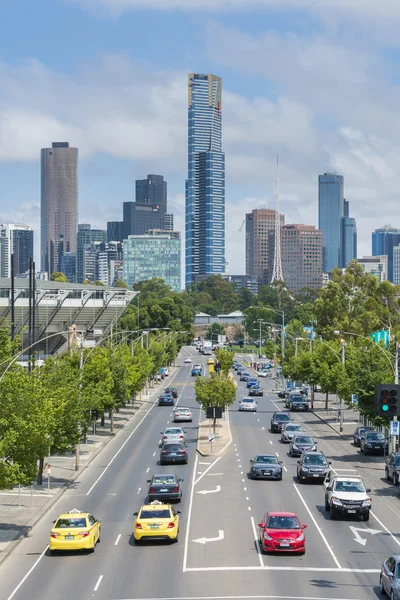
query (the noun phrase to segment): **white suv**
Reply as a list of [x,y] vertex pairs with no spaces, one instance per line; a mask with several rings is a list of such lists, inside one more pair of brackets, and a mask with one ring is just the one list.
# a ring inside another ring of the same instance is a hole
[[323,484],[325,496],[325,510],[329,511],[332,521],[341,515],[347,515],[362,516],[364,521],[368,521],[371,507],[371,500],[368,494],[371,490],[365,488],[362,478],[359,476],[342,476],[332,469],[327,474]]

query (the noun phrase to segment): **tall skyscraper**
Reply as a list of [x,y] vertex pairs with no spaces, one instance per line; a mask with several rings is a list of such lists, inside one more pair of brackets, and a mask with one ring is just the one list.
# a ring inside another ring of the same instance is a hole
[[121,221],[110,221],[112,222],[107,222],[107,241],[110,242],[114,241],[121,242],[122,244],[123,236],[123,222]]
[[174,231],[174,215],[170,213],[166,213],[165,216],[165,225],[164,229],[167,231]]
[[5,241],[3,242],[4,252],[4,277],[10,277],[11,273],[11,254],[14,253],[14,272],[16,277],[22,275],[28,271],[29,265],[29,260],[34,258],[34,233],[30,226],[18,224],[6,224],[0,225],[1,235]]
[[343,176],[333,173],[328,172],[319,176],[318,212],[319,224],[319,228],[322,232],[323,240],[323,271],[328,274],[336,267],[345,268],[350,260],[357,257],[357,238],[356,223],[355,219],[349,216],[349,202],[344,199],[344,180]]
[[[260,285],[270,284],[272,273],[269,268],[270,264],[269,259],[269,248],[268,237],[275,228],[276,216],[276,211],[272,209],[255,209],[250,213],[246,213],[246,274],[257,278]],[[281,225],[284,225],[285,217],[281,213],[280,218]],[[273,266],[274,250],[272,247],[272,264]]]
[[167,203],[167,183],[162,175],[148,175],[146,180],[136,180],[136,191],[135,202],[127,202],[123,203],[123,239],[127,239],[129,235],[145,235],[149,229],[155,229],[164,230],[166,225]]
[[225,272],[225,155],[222,151],[222,100],[221,79],[213,74],[197,74],[191,73],[188,78],[188,178],[185,185],[186,223],[186,286],[196,282],[197,278]]
[[85,251],[95,243],[105,243],[107,240],[107,230],[92,229],[90,224],[78,224],[77,245],[77,264],[76,268],[77,278],[77,283],[81,283],[86,279],[93,280],[88,275],[89,271],[91,276],[93,276],[94,268],[90,267],[90,269],[84,265],[90,264],[96,259],[92,257],[93,252],[91,250],[86,258]]
[[387,278],[390,282],[394,283],[394,248],[400,245],[400,229],[392,228],[390,224],[375,230],[372,234],[372,256],[386,255],[388,259],[387,264]]
[[61,258],[65,252],[76,252],[77,236],[78,188],[78,148],[69,148],[69,142],[53,142],[51,148],[42,148],[41,154],[41,270],[50,273],[61,269]]

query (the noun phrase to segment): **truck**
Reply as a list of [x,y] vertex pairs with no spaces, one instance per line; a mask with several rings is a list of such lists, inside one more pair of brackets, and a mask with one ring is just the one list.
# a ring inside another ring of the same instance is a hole
[[204,340],[202,344],[202,354],[205,355],[212,355],[212,342],[208,340]]

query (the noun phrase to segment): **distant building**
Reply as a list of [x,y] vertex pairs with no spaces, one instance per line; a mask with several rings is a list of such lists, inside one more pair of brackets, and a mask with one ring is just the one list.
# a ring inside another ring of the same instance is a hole
[[399,246],[395,246],[393,249],[393,279],[392,283],[395,285],[400,285],[400,244]]
[[341,221],[342,230],[341,233],[341,264],[342,268],[346,268],[349,262],[357,258],[357,234],[356,219],[349,217],[349,202],[344,199],[344,215]]
[[387,266],[387,279],[394,284],[394,248],[400,245],[400,229],[393,228],[389,225],[385,225],[384,227],[375,230],[372,234],[372,255],[377,256],[386,255],[388,259]]
[[181,237],[179,232],[167,232],[158,230],[150,230],[144,235],[132,235],[123,241],[124,268],[124,274],[123,279],[130,287],[141,281],[146,281],[155,277],[163,279],[174,291],[181,291]]
[[51,148],[42,148],[41,154],[41,270],[51,274],[55,271],[61,270],[61,258],[65,252],[76,252],[77,248],[78,183],[78,149],[69,147],[69,142],[53,142]]
[[121,242],[108,242],[108,243],[100,245],[98,256],[98,275],[97,279],[107,286],[112,286],[119,277],[118,276],[123,268],[123,251]]
[[327,273],[322,273],[322,287],[327,287],[329,283],[329,274]]
[[[301,289],[307,287],[317,289],[322,288],[322,232],[311,225],[295,224],[285,225],[281,228],[281,251],[282,267],[284,280],[289,290],[294,293],[299,293]],[[269,244],[270,248],[269,259],[269,268],[271,273],[274,258],[273,253],[275,233],[274,232],[269,235]]]
[[166,213],[165,216],[165,224],[164,229],[167,231],[174,231],[174,215],[170,213]]
[[121,242],[122,244],[123,236],[123,221],[110,221],[112,222],[107,222],[107,242],[113,242],[111,241]]
[[136,181],[136,191],[135,202],[123,202],[123,239],[127,239],[128,235],[144,235],[148,230],[152,229],[165,230],[166,225],[167,203],[167,183],[162,175],[148,175],[146,179]]
[[93,268],[88,266],[94,259],[90,258],[91,251],[90,250],[87,257],[84,256],[85,249],[87,249],[95,243],[106,243],[107,239],[107,230],[92,229],[90,224],[78,224],[77,245],[77,265],[76,269],[77,273],[77,283],[83,283],[86,279],[93,281],[88,275],[89,272],[92,277]]
[[70,283],[76,283],[76,253],[68,252],[61,257],[61,272],[64,273]]
[[199,312],[195,315],[194,324],[195,326],[204,325],[210,325],[216,323],[227,326],[232,325],[240,325],[244,323],[246,318],[244,314],[240,311],[235,311],[226,315],[220,314],[215,317],[211,316],[206,313]]
[[19,224],[4,224],[0,226],[0,234],[2,247],[0,251],[1,256],[0,261],[0,271],[4,274],[0,276],[8,277],[11,276],[11,254],[14,253],[14,273],[16,278],[22,275],[29,269],[29,260],[34,258],[34,233],[30,226]]
[[[270,233],[274,231],[276,216],[276,211],[272,209],[255,209],[250,213],[246,214],[246,275],[257,278],[259,285],[269,284],[272,276],[272,270],[274,254],[274,246],[271,250],[268,242]],[[281,213],[280,220],[282,227],[285,222],[285,217]]]
[[358,263],[363,267],[364,271],[376,277],[380,283],[381,282],[387,280],[387,270],[388,260],[386,255],[382,255],[380,256],[371,256],[363,257],[358,259]]
[[235,291],[238,292],[242,288],[247,288],[252,294],[257,295],[258,293],[259,286],[257,277],[249,275],[222,275],[222,278],[230,283],[233,283],[235,287]]

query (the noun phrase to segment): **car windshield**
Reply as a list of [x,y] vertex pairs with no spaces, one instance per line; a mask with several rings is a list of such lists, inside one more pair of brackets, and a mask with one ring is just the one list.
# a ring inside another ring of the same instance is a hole
[[296,517],[276,516],[270,516],[268,519],[267,527],[271,529],[300,529],[300,523]]
[[84,528],[87,526],[85,517],[80,517],[78,518],[60,518],[55,525],[55,528]]
[[399,579],[400,579],[400,563],[397,563],[396,570],[396,578]]
[[304,403],[305,401],[303,397],[301,396],[293,396],[295,397],[291,397],[292,404],[293,403]]
[[145,509],[141,511],[139,519],[168,519],[171,517],[169,509],[149,510],[145,510]]
[[365,490],[363,483],[360,481],[337,481],[335,487],[335,491],[346,492],[364,492]]
[[274,418],[281,421],[290,421],[290,417],[288,414],[284,413],[276,413]]
[[179,408],[175,409],[176,414],[177,413],[184,412],[189,412],[189,409],[187,408]]
[[165,444],[164,446],[164,450],[171,451],[175,451],[180,450],[184,448],[182,444],[177,443],[175,444]]
[[178,428],[170,428],[165,430],[164,435],[181,434],[183,433],[182,429]]
[[257,455],[254,460],[254,462],[259,463],[274,464],[278,464],[278,460],[275,456],[265,455]]
[[242,402],[253,403],[254,403],[254,400],[251,398],[244,398],[243,397]]
[[400,465],[400,456],[396,456],[395,459],[395,465],[398,466]]
[[302,429],[303,428],[299,425],[292,425],[288,424],[285,428],[285,432],[290,431],[301,431]]
[[294,439],[294,443],[297,444],[312,444],[313,442],[313,441],[312,437],[308,436],[296,436]]
[[166,394],[162,394],[161,396],[162,397],[160,398],[167,399],[171,398],[171,394],[167,393]]
[[321,455],[316,454],[312,454],[308,455],[304,456],[303,464],[323,465],[327,465],[327,461],[325,457]]
[[155,475],[152,480],[152,484],[174,484],[178,481],[177,480],[175,475]]
[[366,433],[365,438],[367,440],[376,440],[381,441],[385,439],[384,436],[384,434],[380,432],[373,432],[369,433]]

